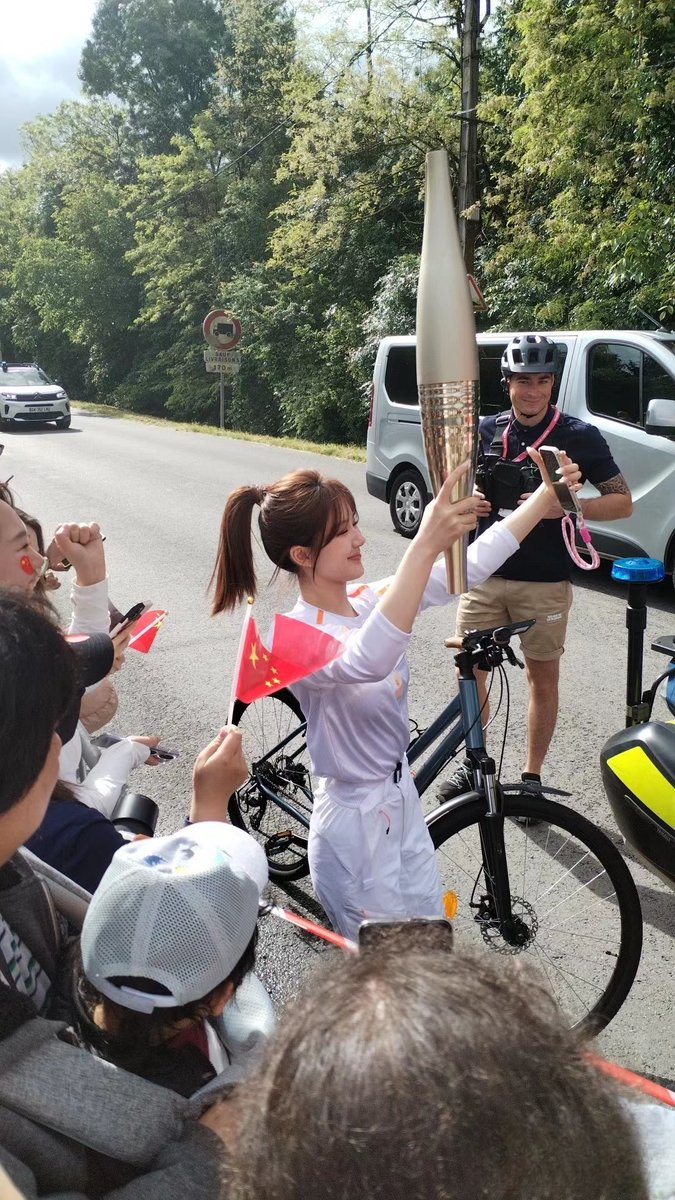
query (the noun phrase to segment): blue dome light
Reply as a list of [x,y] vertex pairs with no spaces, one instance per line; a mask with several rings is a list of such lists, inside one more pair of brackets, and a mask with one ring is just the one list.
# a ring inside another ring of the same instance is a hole
[[632,583],[653,583],[661,581],[665,578],[665,566],[661,560],[647,557],[641,558],[636,557],[617,559],[613,564],[611,572],[613,578],[617,580]]

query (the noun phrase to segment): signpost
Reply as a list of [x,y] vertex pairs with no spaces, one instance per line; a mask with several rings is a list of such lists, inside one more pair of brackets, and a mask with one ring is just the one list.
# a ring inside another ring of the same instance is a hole
[[232,377],[239,372],[241,361],[241,350],[237,349],[241,340],[242,332],[241,322],[231,311],[222,309],[212,309],[203,321],[203,334],[209,348],[204,351],[205,368],[208,372],[219,373],[220,393],[220,428],[224,429],[224,393],[226,376]]

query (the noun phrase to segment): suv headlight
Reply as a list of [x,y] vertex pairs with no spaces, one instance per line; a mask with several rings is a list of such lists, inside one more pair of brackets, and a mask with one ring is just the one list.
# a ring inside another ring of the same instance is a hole
[[2,399],[14,401],[18,398],[16,393],[7,392],[5,391],[0,392],[0,396]]
[[63,390],[62,390],[57,393],[55,399],[60,400],[67,399],[67,393]]

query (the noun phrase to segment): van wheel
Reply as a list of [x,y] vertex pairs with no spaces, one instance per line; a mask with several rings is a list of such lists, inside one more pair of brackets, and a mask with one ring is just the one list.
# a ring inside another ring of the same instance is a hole
[[416,471],[412,469],[402,472],[396,477],[392,489],[390,501],[390,512],[395,530],[405,538],[413,538],[418,531],[427,501],[427,495],[425,485],[421,475]]

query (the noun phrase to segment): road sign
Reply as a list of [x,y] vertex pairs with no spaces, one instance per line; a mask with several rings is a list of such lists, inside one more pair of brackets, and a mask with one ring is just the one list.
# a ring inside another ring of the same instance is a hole
[[474,307],[482,311],[486,311],[488,306],[480,288],[476,280],[472,274],[467,273],[467,277],[471,299]]
[[240,320],[229,310],[216,309],[210,311],[202,323],[204,337],[208,344],[218,350],[229,351],[239,344],[242,336],[242,329]]
[[237,350],[231,351],[205,350],[204,355],[205,368],[209,372],[222,372],[223,374],[232,375],[238,373],[241,365],[241,351]]

